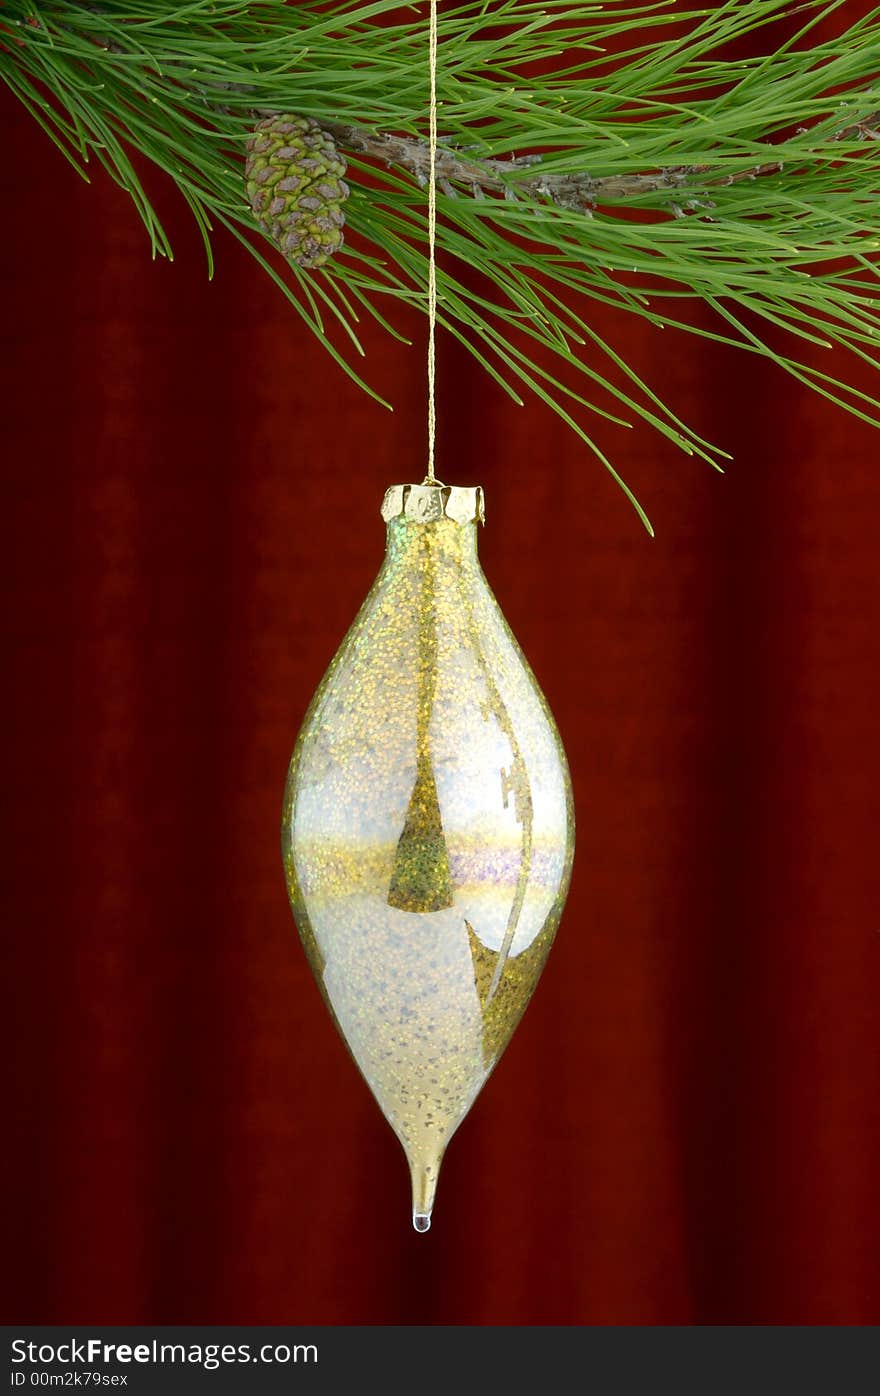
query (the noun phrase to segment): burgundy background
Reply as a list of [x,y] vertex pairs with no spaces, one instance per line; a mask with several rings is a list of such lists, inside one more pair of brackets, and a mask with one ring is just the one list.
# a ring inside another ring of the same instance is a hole
[[174,194],[156,188],[178,254],[175,264],[153,264],[132,207],[98,170],[88,189],[4,96],[3,396],[7,748],[3,781],[8,1059],[13,1080],[4,1166],[6,1322],[853,1323],[880,1321],[880,760],[877,741],[880,480],[877,437],[754,358],[612,318],[603,327],[689,420],[736,455],[725,477],[678,454],[647,429],[598,431],[657,525],[652,543],[603,469],[539,403],[517,410],[449,342],[440,342],[440,463],[447,478],[486,485],[490,519],[480,544],[489,578],[555,709],[574,772],[580,838],[569,908],[538,994],[493,1080],[449,1149],[431,1235],[412,1233],[404,1157],[334,1034],[296,940],[283,886],[277,834],[283,774],[307,702],[381,561],[381,491],[421,472],[424,398],[422,341],[406,350],[364,324],[367,374],[398,408],[387,414],[337,372],[253,262],[220,235],[217,280],[209,285],[196,236]]

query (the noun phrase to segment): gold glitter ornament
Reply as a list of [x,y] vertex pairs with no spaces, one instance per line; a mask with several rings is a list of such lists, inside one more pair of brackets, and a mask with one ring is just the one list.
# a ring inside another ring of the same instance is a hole
[[409,1160],[415,1229],[428,1230],[443,1151],[503,1052],[532,994],[559,923],[569,883],[574,843],[573,801],[565,755],[550,711],[487,583],[477,558],[477,523],[483,519],[483,491],[431,483],[390,488],[382,505],[388,537],[384,565],[312,701],[292,757],[285,793],[282,833],[284,863],[291,906],[315,977],[337,1026]]

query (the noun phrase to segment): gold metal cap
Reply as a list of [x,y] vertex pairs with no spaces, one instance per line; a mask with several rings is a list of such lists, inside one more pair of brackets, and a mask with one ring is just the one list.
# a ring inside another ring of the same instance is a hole
[[482,487],[447,486],[438,481],[432,484],[412,484],[394,485],[386,491],[381,510],[382,517],[386,522],[401,516],[411,521],[425,523],[447,518],[461,524],[474,521],[485,523],[485,507]]

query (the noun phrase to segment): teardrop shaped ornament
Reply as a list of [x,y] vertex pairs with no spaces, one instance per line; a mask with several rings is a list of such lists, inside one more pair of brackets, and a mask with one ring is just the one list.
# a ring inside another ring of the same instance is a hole
[[574,847],[573,801],[566,758],[550,710],[486,582],[477,558],[477,527],[483,516],[483,490],[427,484],[395,486],[385,495],[386,557],[378,576],[312,701],[293,753],[286,787],[282,831],[284,864],[291,906],[312,970],[337,1026],[409,1160],[415,1229],[428,1230],[443,1152],[510,1039],[536,985],[558,926],[568,888]]

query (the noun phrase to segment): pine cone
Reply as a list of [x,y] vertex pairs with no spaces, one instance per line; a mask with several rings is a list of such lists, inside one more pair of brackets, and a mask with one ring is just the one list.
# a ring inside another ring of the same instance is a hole
[[292,263],[307,269],[323,265],[343,245],[345,217],[341,208],[350,191],[342,178],[347,166],[332,137],[313,118],[293,115],[280,115],[261,120],[248,140],[245,173],[248,198],[262,229]]

